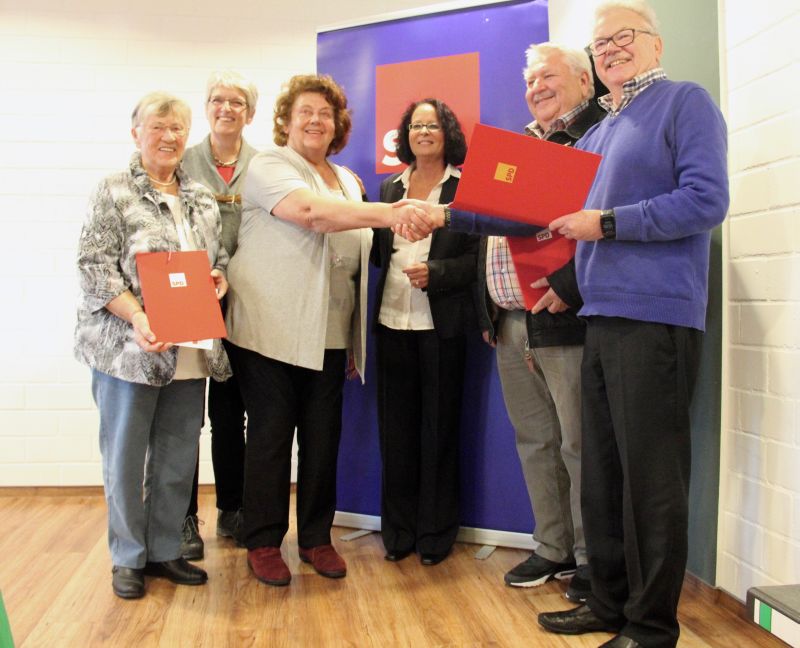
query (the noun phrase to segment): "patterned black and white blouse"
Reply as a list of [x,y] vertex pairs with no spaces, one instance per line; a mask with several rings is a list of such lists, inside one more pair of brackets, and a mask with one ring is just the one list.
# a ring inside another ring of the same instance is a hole
[[[135,342],[132,325],[105,309],[108,303],[129,289],[141,304],[142,296],[134,256],[140,252],[181,250],[174,221],[168,206],[159,192],[151,186],[138,152],[133,155],[128,170],[108,176],[100,182],[90,198],[87,217],[79,240],[78,267],[81,292],[75,335],[75,355],[78,360],[99,371],[130,382],[159,386],[169,383],[174,376],[177,356],[177,346],[163,353],[144,352]],[[211,266],[225,271],[229,256],[221,244],[221,225],[218,207],[212,192],[192,180],[179,168],[175,171],[180,184],[179,193],[185,217],[199,248],[207,251]],[[210,374],[220,381],[231,375],[228,362],[219,340],[215,340],[214,348],[206,353]]]

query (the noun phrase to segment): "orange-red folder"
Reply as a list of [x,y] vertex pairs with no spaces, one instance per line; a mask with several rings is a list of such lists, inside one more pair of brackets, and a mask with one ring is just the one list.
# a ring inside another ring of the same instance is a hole
[[558,217],[582,209],[600,162],[601,156],[529,136],[481,124],[475,125],[452,208],[460,209],[545,226]]
[[151,328],[159,341],[177,343],[225,337],[226,331],[213,280],[210,275],[211,270],[206,250],[192,251],[140,253],[135,255],[144,304]]
[[526,307],[530,309],[547,290],[530,288],[531,282],[548,275],[564,265],[574,256],[575,242],[545,229],[554,218],[582,209],[600,163],[601,156],[529,136],[481,124],[475,125],[452,208],[538,225],[544,228],[538,235],[529,237],[509,237],[508,241],[514,265],[525,300]]
[[531,289],[530,284],[537,280],[550,274],[563,266],[575,255],[576,242],[557,234],[552,234],[546,227],[538,235],[529,237],[508,237],[508,242],[514,266],[525,301],[526,308],[530,310],[548,289]]

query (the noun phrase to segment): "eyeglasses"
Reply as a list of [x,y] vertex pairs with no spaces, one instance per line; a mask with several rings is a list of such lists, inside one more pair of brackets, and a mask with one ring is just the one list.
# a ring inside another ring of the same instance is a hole
[[442,128],[440,124],[434,123],[427,124],[417,122],[411,123],[408,127],[409,131],[416,132],[421,132],[424,128],[430,133],[438,133]]
[[188,130],[183,126],[177,125],[169,126],[157,123],[146,126],[147,132],[161,136],[168,131],[172,133],[177,138],[181,138],[185,136]]
[[617,47],[621,48],[631,44],[638,34],[642,34],[655,35],[654,32],[630,28],[625,28],[617,32],[610,37],[598,38],[593,41],[589,44],[589,48],[593,56],[597,57],[606,53],[609,43],[613,42]]
[[240,112],[247,108],[247,103],[240,99],[225,99],[218,96],[214,96],[207,101],[216,108],[222,108],[227,103],[233,112]]

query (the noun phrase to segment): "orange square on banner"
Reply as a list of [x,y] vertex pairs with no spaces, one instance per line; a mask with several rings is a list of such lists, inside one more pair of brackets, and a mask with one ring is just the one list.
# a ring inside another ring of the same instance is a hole
[[405,167],[396,157],[395,148],[396,130],[403,113],[410,103],[429,97],[438,99],[448,104],[458,118],[466,137],[470,136],[474,124],[480,122],[480,80],[479,53],[474,53],[432,58],[376,66],[376,131],[375,136],[376,174],[400,172]]

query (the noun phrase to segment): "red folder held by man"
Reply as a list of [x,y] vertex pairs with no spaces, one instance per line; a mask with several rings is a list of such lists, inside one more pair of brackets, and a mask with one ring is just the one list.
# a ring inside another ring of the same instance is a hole
[[151,328],[159,341],[179,343],[226,337],[226,331],[213,280],[210,275],[211,269],[206,250],[141,253],[135,255],[145,309]]
[[509,237],[509,246],[528,310],[547,290],[530,288],[530,283],[553,272],[567,263],[574,256],[575,242],[548,231],[546,227],[555,218],[582,209],[601,159],[599,155],[482,124],[475,125],[452,208],[543,226],[544,229],[536,237]]

